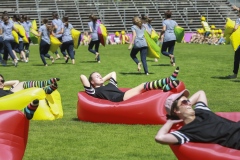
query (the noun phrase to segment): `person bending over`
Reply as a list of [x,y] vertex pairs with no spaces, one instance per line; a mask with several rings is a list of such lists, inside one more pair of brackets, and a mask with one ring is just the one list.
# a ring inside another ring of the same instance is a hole
[[[39,88],[43,88],[46,94],[50,94],[55,90],[57,89],[57,81],[61,80],[58,78],[54,78],[44,81],[28,81],[20,82],[17,80],[5,81],[3,75],[0,74],[0,98],[8,95],[13,94],[18,91],[29,88],[35,87]],[[32,101],[29,105],[24,108],[24,114],[25,114],[27,119],[31,120],[33,117],[34,113],[38,107],[39,101],[37,98],[36,100]],[[10,89],[6,90],[4,90],[4,87],[10,87]]]
[[[169,77],[154,81],[148,82],[143,83],[134,88],[130,89],[125,92],[122,92],[122,91],[118,89],[117,84],[116,73],[112,72],[103,77],[97,72],[94,72],[90,74],[89,79],[84,75],[80,75],[80,79],[85,89],[85,92],[90,95],[94,97],[108,100],[114,102],[119,102],[127,100],[143,92],[150,90],[157,89],[161,89],[165,92],[177,87],[180,81],[176,79],[179,71],[179,67],[178,66],[170,77]],[[108,80],[110,82],[106,85],[103,84]]]
[[[229,148],[240,149],[240,123],[229,120],[221,117],[217,115],[210,110],[208,106],[207,98],[205,92],[201,90],[195,93],[188,99],[189,93],[187,89],[178,94],[173,94],[166,99],[165,106],[168,115],[167,116],[168,120],[161,128],[158,132],[155,138],[156,142],[163,144],[182,144],[190,142],[215,143]],[[184,124],[181,129],[168,133],[173,124],[177,123],[182,121]],[[195,109],[192,109],[193,105],[195,105]]]

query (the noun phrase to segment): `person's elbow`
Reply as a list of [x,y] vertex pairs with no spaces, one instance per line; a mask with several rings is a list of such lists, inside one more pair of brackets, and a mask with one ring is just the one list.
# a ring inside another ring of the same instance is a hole
[[164,135],[159,135],[155,136],[155,141],[158,143],[162,144],[166,144],[165,140]]

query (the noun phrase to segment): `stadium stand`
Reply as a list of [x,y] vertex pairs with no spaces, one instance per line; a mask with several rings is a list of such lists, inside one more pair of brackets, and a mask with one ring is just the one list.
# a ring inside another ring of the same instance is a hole
[[46,0],[7,0],[0,4],[0,10],[9,12],[10,16],[16,13],[27,14],[32,20],[36,19],[38,24],[40,24],[42,18],[52,19],[51,13],[54,11],[58,12],[60,19],[65,13],[70,17],[70,21],[77,30],[84,31],[88,30],[87,22],[89,21],[89,15],[92,13],[98,15],[102,23],[106,25],[109,33],[114,33],[117,31],[125,30],[127,33],[131,32],[132,18],[134,16],[140,16],[144,14],[154,19],[151,25],[158,31],[160,31],[162,27],[162,21],[164,18],[164,12],[168,9],[172,10],[173,14],[173,19],[177,21],[179,25],[185,29],[185,31],[195,31],[201,27],[200,19],[201,15],[205,16],[210,26],[213,25],[220,29],[224,29],[225,19],[228,17],[234,20],[237,18],[237,13],[231,9],[231,5],[230,0],[158,0],[147,0],[149,1],[141,0],[56,0],[52,1]]

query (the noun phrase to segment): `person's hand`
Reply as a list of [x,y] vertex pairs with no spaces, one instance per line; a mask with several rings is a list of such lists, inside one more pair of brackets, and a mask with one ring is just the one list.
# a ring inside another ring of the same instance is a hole
[[182,119],[178,120],[169,120],[171,119],[167,120],[168,122],[174,124],[179,123],[184,121]]
[[235,6],[232,6],[233,11],[234,10],[238,10],[239,12],[239,8],[234,5]]
[[23,38],[25,36],[21,35],[19,32],[17,33],[20,38]]
[[128,49],[131,50],[132,48],[132,44],[130,42]]

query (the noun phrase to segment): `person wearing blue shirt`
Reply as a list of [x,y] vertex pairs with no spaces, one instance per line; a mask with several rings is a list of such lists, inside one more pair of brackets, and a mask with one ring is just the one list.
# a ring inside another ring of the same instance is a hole
[[48,52],[50,48],[50,35],[52,31],[52,27],[48,25],[47,26],[48,21],[49,20],[45,18],[42,20],[43,24],[44,25],[41,25],[38,31],[38,34],[35,35],[41,37],[41,39],[39,47],[40,56],[44,65],[44,66],[48,66],[48,64],[46,62],[45,57],[49,58],[53,64],[54,62],[54,58],[48,54]]
[[177,23],[177,22],[171,19],[172,14],[173,13],[169,10],[165,12],[165,18],[166,18],[163,22],[163,27],[160,36],[164,35],[162,47],[161,52],[164,55],[169,57],[170,59],[170,63],[173,65],[171,66],[175,66],[175,58],[173,52],[174,52],[174,48],[176,39],[176,36],[174,32],[174,28],[179,25]]
[[[94,54],[95,54],[95,61],[96,59],[99,64],[100,62],[100,56],[99,49],[100,41],[98,37],[98,33],[97,32],[98,28],[100,25],[97,21],[97,17],[94,15],[92,14],[89,16],[90,22],[88,22],[89,29],[91,34],[91,42],[89,44],[88,51]],[[95,46],[95,48],[93,51],[93,47]]]
[[22,24],[25,30],[27,38],[28,38],[28,42],[30,43],[24,43],[24,49],[26,54],[26,58],[28,62],[29,53],[30,51],[29,52],[29,47],[31,42],[30,35],[30,30],[32,26],[32,23],[28,20],[28,16],[27,15],[23,15],[22,17],[23,21],[23,24]]
[[144,71],[146,75],[149,75],[148,71],[147,60],[146,62],[147,53],[148,49],[146,40],[144,36],[145,27],[142,24],[142,23],[141,19],[137,16],[133,17],[133,24],[134,24],[131,28],[133,37],[131,42],[129,45],[128,49],[131,50],[130,56],[137,65],[138,69],[139,72],[141,69],[141,64],[136,56],[139,51],[140,51],[141,60],[143,65]]
[[[69,59],[69,55],[72,61],[72,64],[75,64],[74,51],[73,47],[74,45],[71,33],[71,29],[73,29],[73,28],[72,24],[68,23],[68,16],[64,16],[62,19],[62,20],[64,24],[63,32],[62,37],[62,44],[60,48],[62,53],[64,56],[66,60],[64,61],[67,63]],[[66,55],[66,54],[66,49],[68,53],[68,55]]]
[[[24,50],[23,46],[24,46],[23,42],[23,38],[19,36],[18,38],[19,42],[20,43],[16,43],[15,41],[14,51],[20,54],[20,57],[23,58],[24,61],[27,62],[25,54],[26,53],[22,50]],[[15,14],[13,17],[13,22],[14,20],[13,24],[16,25],[20,25],[22,26],[21,22],[21,18],[19,14]],[[23,35],[21,36],[26,36],[24,35]]]
[[[53,19],[52,21],[54,36],[59,39],[60,42],[62,42],[63,25],[63,22],[60,20],[57,12],[53,12],[52,15]],[[59,56],[58,51],[55,52],[55,53],[57,57],[56,58],[56,59],[60,59],[60,54]]]
[[10,24],[8,15],[3,15],[3,19],[2,17],[3,22],[0,29],[0,34],[4,35],[3,36],[4,50],[4,54],[2,62],[2,65],[5,66],[7,65],[8,55],[10,55],[10,56],[14,62],[14,66],[17,67],[18,63],[17,57],[15,56],[13,52],[14,44],[14,38],[12,34],[12,30],[15,30],[18,34],[18,29],[14,27],[13,23],[11,23]]

